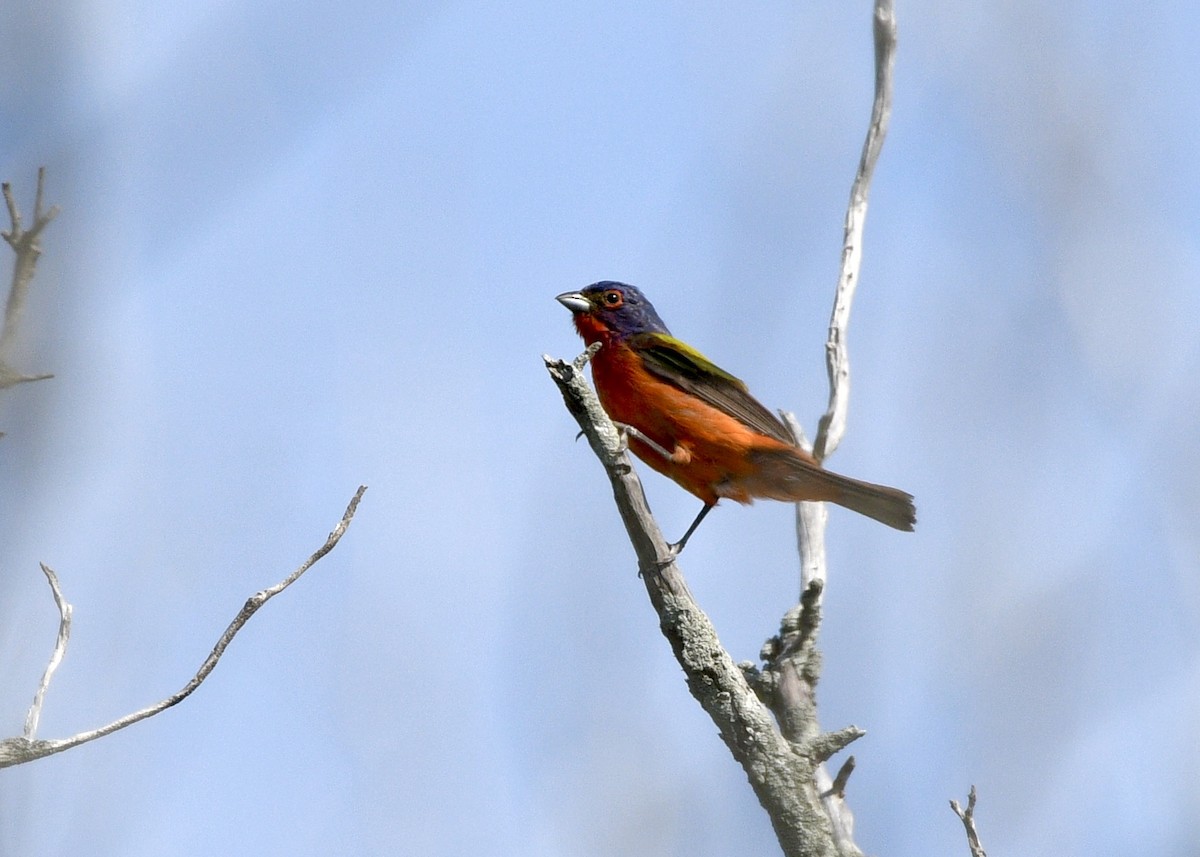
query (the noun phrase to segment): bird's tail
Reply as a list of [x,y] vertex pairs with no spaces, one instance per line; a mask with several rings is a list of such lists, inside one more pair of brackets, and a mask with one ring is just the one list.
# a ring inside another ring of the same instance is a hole
[[758,475],[754,486],[746,485],[754,495],[780,500],[801,501],[807,500],[832,502],[899,530],[910,531],[915,529],[916,513],[912,495],[897,489],[854,479],[823,469],[799,450],[758,450],[751,454],[758,465]]

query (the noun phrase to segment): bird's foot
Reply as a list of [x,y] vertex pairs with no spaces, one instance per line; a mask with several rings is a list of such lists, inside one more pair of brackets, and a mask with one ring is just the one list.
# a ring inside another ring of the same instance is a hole
[[638,575],[639,579],[643,578],[648,569],[659,575],[675,562],[681,550],[680,544],[669,544],[664,557],[653,562],[648,568],[644,566],[639,566]]

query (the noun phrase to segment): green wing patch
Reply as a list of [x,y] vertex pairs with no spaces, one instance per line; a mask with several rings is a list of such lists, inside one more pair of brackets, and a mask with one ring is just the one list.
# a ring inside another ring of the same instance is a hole
[[631,337],[630,344],[641,356],[648,371],[713,406],[752,429],[789,445],[795,443],[783,422],[751,395],[743,382],[715,365],[696,349],[669,335],[656,333],[647,333]]

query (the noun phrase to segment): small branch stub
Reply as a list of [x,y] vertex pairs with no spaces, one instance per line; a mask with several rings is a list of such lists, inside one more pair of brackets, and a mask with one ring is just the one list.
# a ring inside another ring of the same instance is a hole
[[822,798],[831,797],[836,797],[844,800],[846,787],[850,776],[854,769],[856,764],[855,756],[851,755],[845,761],[839,770],[828,790],[822,794]]
[[842,750],[852,742],[866,735],[865,731],[856,726],[851,725],[835,731],[822,734],[810,742],[810,753],[821,762],[826,762],[834,755]]

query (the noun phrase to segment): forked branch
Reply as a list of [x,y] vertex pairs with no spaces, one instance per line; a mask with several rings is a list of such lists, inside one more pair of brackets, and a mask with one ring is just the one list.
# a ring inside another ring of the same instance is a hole
[[14,263],[10,287],[5,306],[3,326],[0,330],[0,390],[22,383],[52,378],[52,374],[25,375],[14,370],[9,363],[9,355],[13,349],[19,320],[23,310],[41,250],[40,238],[42,232],[58,213],[58,207],[44,208],[44,168],[39,168],[32,226],[26,229],[9,183],[3,183],[2,190],[10,221],[10,230],[1,233],[14,252]]
[[963,823],[972,857],[986,857],[986,853],[983,848],[976,828],[974,814],[977,796],[975,787],[972,785],[969,792],[967,808],[964,810],[957,800],[950,799],[951,808]]
[[24,736],[0,741],[0,768],[20,764],[64,751],[112,733],[162,712],[187,698],[211,673],[234,637],[266,602],[290,586],[337,545],[352,519],[367,486],[360,486],[347,507],[340,521],[319,548],[293,572],[278,583],[251,596],[220,637],[200,668],[182,689],[159,702],[120,718],[104,726],[63,739],[37,741],[35,734],[46,690],[55,668],[65,652],[71,609],[62,597],[54,573],[43,564],[43,569],[51,583],[61,615],[59,640],[37,693],[27,721]]

